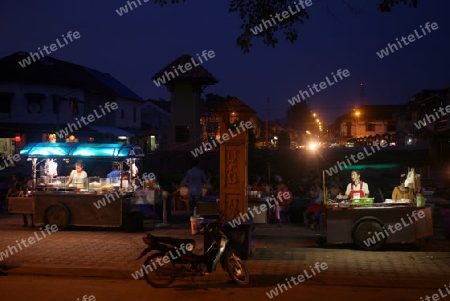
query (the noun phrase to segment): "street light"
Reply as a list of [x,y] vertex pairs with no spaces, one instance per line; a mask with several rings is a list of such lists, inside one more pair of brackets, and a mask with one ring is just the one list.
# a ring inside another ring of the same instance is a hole
[[358,117],[360,116],[360,113],[357,109],[354,114],[355,114],[355,138],[358,138],[357,135]]

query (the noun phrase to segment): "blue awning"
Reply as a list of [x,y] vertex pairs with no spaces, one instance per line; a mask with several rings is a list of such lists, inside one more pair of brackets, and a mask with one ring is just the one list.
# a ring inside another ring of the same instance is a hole
[[42,157],[47,158],[62,157],[66,158],[75,157],[83,158],[82,157],[111,158],[140,157],[144,155],[142,150],[139,146],[128,144],[110,144],[88,143],[55,143],[46,142],[42,143],[32,143],[27,145],[20,151],[20,155],[31,157]]
[[111,134],[115,136],[115,137],[122,136],[128,137],[132,137],[136,136],[134,134],[116,127],[106,126],[93,126],[89,125],[88,127],[98,132],[105,134]]

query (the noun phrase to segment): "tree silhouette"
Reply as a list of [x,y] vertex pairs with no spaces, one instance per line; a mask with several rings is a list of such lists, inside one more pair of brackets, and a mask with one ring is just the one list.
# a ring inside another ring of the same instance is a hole
[[[293,43],[298,40],[299,34],[295,26],[299,23],[303,24],[309,18],[307,6],[303,5],[297,12],[298,0],[230,0],[229,8],[229,12],[238,13],[241,20],[241,26],[242,32],[236,40],[236,44],[244,53],[248,53],[253,46],[252,39],[261,39],[264,44],[271,47],[275,47],[279,42],[278,34],[282,36],[284,40]],[[393,6],[402,4],[414,8],[418,6],[418,0],[379,0],[378,10],[383,13],[392,11]],[[271,20],[275,21],[279,19],[275,24],[269,27],[265,28],[260,33],[254,34],[256,26],[260,26],[263,20]],[[188,0],[154,0],[157,5],[163,6],[169,3],[177,4]],[[351,0],[342,0],[340,1],[352,11],[359,11],[353,5],[348,2]],[[290,7],[293,11],[297,11],[295,14],[291,14],[286,18],[280,17],[283,12],[289,12]]]
[[312,125],[314,125],[314,120],[311,113],[311,110],[307,104],[305,100],[301,102],[288,108],[287,111],[287,122],[290,127],[295,130],[300,132],[304,132],[307,130],[311,130]]
[[277,145],[278,148],[287,149],[291,148],[290,147],[290,140],[289,133],[285,131],[281,131],[278,136],[278,140]]

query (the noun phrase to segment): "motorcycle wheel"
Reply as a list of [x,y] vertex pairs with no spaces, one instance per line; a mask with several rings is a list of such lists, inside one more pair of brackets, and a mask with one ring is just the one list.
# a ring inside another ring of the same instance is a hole
[[[152,255],[146,258],[145,265],[150,267],[144,272],[147,283],[156,288],[161,288],[169,286],[175,279],[175,271],[173,262],[165,263],[163,260],[166,255],[162,253],[158,253]],[[159,263],[163,264],[162,267]]]
[[238,257],[234,255],[233,255],[228,258],[227,263],[227,267],[228,273],[231,279],[237,284],[243,286],[248,285],[249,281],[249,275],[247,270],[242,260]]

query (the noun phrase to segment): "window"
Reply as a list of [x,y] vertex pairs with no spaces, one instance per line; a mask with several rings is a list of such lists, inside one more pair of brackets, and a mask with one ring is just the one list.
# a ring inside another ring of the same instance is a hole
[[347,122],[346,125],[346,136],[350,137],[351,135],[352,137],[352,130],[351,132],[352,126],[352,122]]
[[369,132],[375,132],[376,128],[376,124],[374,123],[368,122],[366,125],[366,131]]
[[78,103],[79,101],[75,98],[69,98],[70,104],[70,112],[71,116],[75,116],[79,115],[79,110]]
[[186,126],[175,126],[175,142],[188,142],[189,140],[189,127],[185,125]]
[[125,113],[124,109],[121,109],[121,119],[125,119]]
[[58,112],[60,105],[61,101],[67,101],[68,99],[62,96],[55,94],[53,94],[52,97],[52,110],[53,114],[58,114]]
[[133,122],[136,122],[137,120],[137,112],[136,108],[133,108]]
[[30,114],[37,114],[41,113],[42,109],[42,105],[41,100],[45,98],[45,94],[39,93],[26,93],[24,94],[27,99],[27,112]]
[[14,93],[6,92],[0,92],[0,113],[11,113],[11,107],[12,99],[14,95]]
[[391,121],[389,122],[388,122],[387,126],[387,130],[388,132],[392,132],[396,131],[396,123],[395,121]]
[[231,125],[239,121],[239,114],[233,111],[232,113],[231,111],[230,118],[230,123]]

